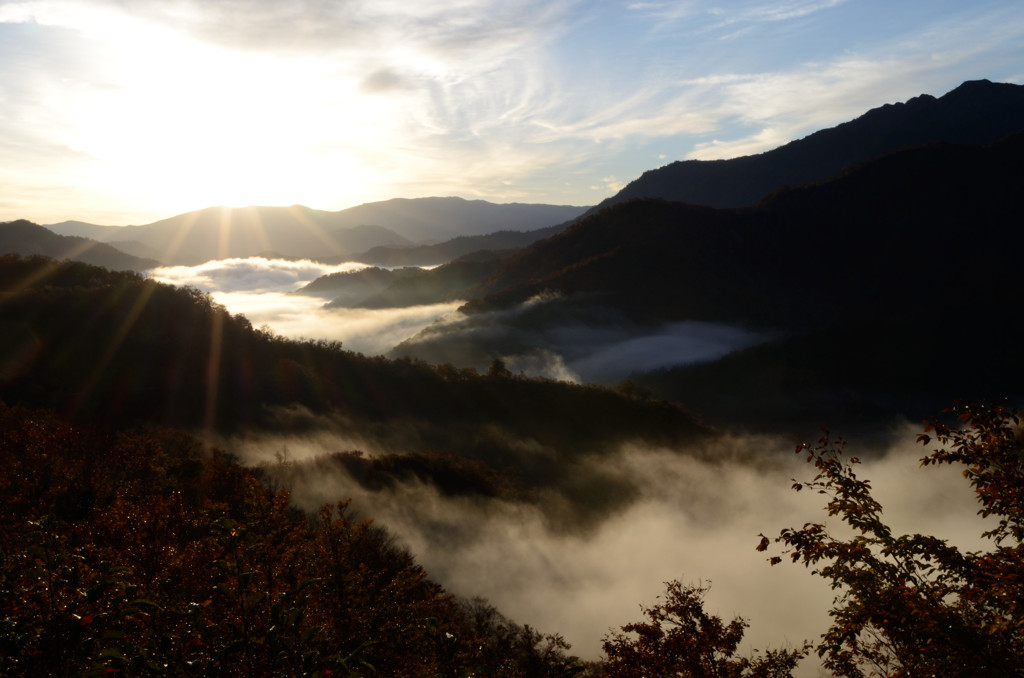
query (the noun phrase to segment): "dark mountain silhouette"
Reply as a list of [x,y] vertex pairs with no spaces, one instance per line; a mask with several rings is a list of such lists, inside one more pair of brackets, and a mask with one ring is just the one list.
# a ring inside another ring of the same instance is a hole
[[827,179],[856,164],[890,151],[937,142],[947,142],[970,145],[985,145],[1024,128],[1024,86],[980,80],[966,82],[939,98],[924,94],[902,103],[888,104],[871,110],[854,120],[823,130],[764,153],[725,160],[704,161],[694,160],[680,161],[646,172],[619,192],[588,211],[594,213],[608,206],[632,199],[652,197],[715,207],[736,207],[753,205],[763,197],[785,186],[798,186]]
[[459,198],[423,198],[419,199],[398,199],[366,204],[335,212],[316,210],[302,206],[280,207],[209,208],[140,226],[103,227],[77,222],[65,222],[52,227],[58,232],[70,235],[86,234],[107,240],[134,241],[159,253],[159,259],[165,263],[191,265],[218,258],[254,256],[261,252],[274,251],[291,258],[339,259],[377,247],[404,247],[446,240],[459,236],[476,235],[509,229],[532,230],[564,222],[582,213],[583,207],[518,204],[501,205],[482,201],[469,201]]
[[862,165],[827,183],[779,192],[751,208],[721,210],[651,199],[621,203],[587,218],[562,233],[529,247],[475,289],[468,311],[510,306],[546,290],[567,294],[590,293],[640,320],[718,320],[780,327],[801,326],[941,299],[943,303],[965,303],[982,290],[1011,284],[1014,254],[1024,237],[1017,225],[1024,194],[1024,133],[983,148],[941,144],[892,153]]
[[[501,337],[513,348],[517,337],[552,334],[571,316],[598,320],[602,315],[655,329],[677,321],[709,321],[758,329],[778,339],[718,361],[634,377],[657,396],[680,400],[715,424],[814,427],[842,420],[851,425],[899,413],[924,414],[959,397],[1024,396],[1017,347],[1024,336],[1024,323],[1005,306],[1017,283],[1018,257],[1024,246],[1024,231],[1018,227],[1024,202],[1024,133],[984,147],[938,144],[894,152],[863,164],[828,182],[777,192],[752,208],[716,209],[648,198],[621,203],[585,218],[562,233],[528,247],[470,292],[466,334],[456,325],[432,329],[396,348],[400,354],[421,357],[443,355],[446,341],[457,347],[474,338],[472,315],[505,309],[503,334],[487,333],[488,350],[503,356]],[[538,305],[524,303],[537,298],[559,299]]]
[[344,307],[355,306],[365,298],[383,290],[400,278],[417,277],[424,273],[423,269],[416,268],[386,269],[378,267],[369,267],[358,271],[339,272],[321,276],[292,293],[298,295],[319,297],[333,301],[333,305]]
[[136,257],[121,251],[110,245],[79,237],[58,235],[43,227],[25,220],[0,223],[0,253],[13,253],[25,255],[41,255],[57,259],[68,259],[104,267],[113,270],[126,270],[141,271],[160,265],[155,260]]
[[370,267],[357,271],[334,273],[318,278],[293,293],[301,295],[329,298],[328,308],[394,308],[464,299],[460,295],[489,276],[495,269],[513,256],[517,250],[499,251],[478,250],[437,267],[429,269],[414,267],[391,269]]
[[[366,308],[394,308],[461,300],[466,290],[485,279],[498,267],[514,256],[516,251],[491,252],[487,251],[478,251],[429,270],[413,269],[416,273],[406,276],[400,276],[384,288],[351,305]],[[336,300],[327,306],[332,307],[348,305]]]
[[501,231],[485,235],[461,236],[438,244],[409,247],[394,247],[380,246],[363,253],[352,255],[349,260],[380,266],[436,266],[479,251],[488,251],[518,249],[553,235],[568,227],[571,221],[560,224],[530,231]]

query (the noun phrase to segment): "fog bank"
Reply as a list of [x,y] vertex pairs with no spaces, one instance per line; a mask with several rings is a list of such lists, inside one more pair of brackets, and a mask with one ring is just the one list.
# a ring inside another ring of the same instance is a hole
[[[338,466],[300,463],[304,459],[356,442],[342,438],[307,438],[292,446],[285,440],[251,443],[241,451],[253,462],[268,461],[267,449],[281,449],[288,464],[270,464],[271,475],[290,486],[296,503],[309,511],[324,503],[351,498],[357,511],[391,530],[416,556],[430,575],[456,594],[486,597],[508,616],[546,632],[562,633],[581,657],[599,658],[601,638],[610,630],[640,619],[640,604],[650,605],[664,592],[664,581],[711,582],[707,610],[729,620],[738,615],[750,620],[745,649],[799,645],[805,639],[815,642],[826,629],[833,593],[825,581],[788,562],[773,567],[755,550],[760,532],[773,537],[783,528],[824,521],[838,535],[844,527],[825,515],[823,496],[791,490],[792,478],[806,480],[815,474],[789,442],[764,438],[726,438],[687,449],[648,449],[629,445],[591,462],[644,488],[639,498],[585,530],[565,530],[554,516],[565,499],[556,488],[530,502],[446,496],[424,482],[403,482],[381,492],[363,489]],[[974,550],[981,527],[972,493],[956,468],[918,468],[924,449],[914,443],[910,426],[903,442],[862,465],[858,475],[870,479],[894,531],[932,533]],[[807,658],[797,675],[817,676],[817,657]]]
[[340,341],[345,349],[368,355],[381,355],[458,307],[457,302],[395,309],[325,309],[323,299],[290,293],[319,277],[333,273],[359,270],[367,266],[353,261],[331,266],[307,260],[298,261],[253,257],[210,261],[196,266],[178,266],[153,269],[149,276],[156,280],[177,285],[188,285],[209,293],[231,313],[244,315],[256,327],[265,326],[275,333],[288,338]]
[[446,363],[485,370],[494,358],[501,358],[513,373],[585,383],[614,384],[635,373],[690,363],[714,360],[734,351],[763,342],[769,338],[766,334],[731,325],[691,321],[651,326],[634,323],[615,310],[595,304],[584,296],[572,298],[555,295],[541,295],[510,309],[473,314],[455,313],[432,325],[395,348],[393,356],[409,355],[436,364]]

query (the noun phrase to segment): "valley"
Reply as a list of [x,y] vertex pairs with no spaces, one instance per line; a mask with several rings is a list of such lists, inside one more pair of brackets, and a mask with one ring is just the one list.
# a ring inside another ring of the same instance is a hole
[[[800,567],[771,567],[756,551],[758,537],[821,518],[822,495],[792,491],[828,479],[824,499],[854,497],[828,517],[837,540],[859,529],[902,558],[907,543],[857,519],[870,488],[898,532],[948,539],[949,553],[927,540],[906,555],[920,579],[911,592],[931,588],[929,558],[956,575],[966,609],[935,605],[967,628],[963,648],[980,647],[973,633],[1001,634],[989,658],[1013,663],[1020,629],[970,627],[971,617],[1020,613],[984,597],[984,581],[955,569],[1019,573],[1020,535],[1012,532],[1004,552],[977,536],[996,522],[975,516],[986,478],[1008,474],[1009,499],[992,513],[1018,521],[1013,464],[976,472],[974,491],[950,462],[976,464],[973,455],[921,469],[919,458],[940,448],[914,443],[926,420],[947,408],[980,437],[960,449],[1017,453],[1017,429],[1001,416],[1024,403],[1021,319],[1012,307],[1024,190],[1024,86],[973,80],[938,98],[922,94],[762,154],[722,161],[686,161],[651,170],[594,208],[430,198],[386,201],[332,213],[303,207],[208,208],[142,226],[0,223],[0,419],[6,490],[16,508],[4,518],[6,600],[36,590],[19,610],[44,604],[32,569],[56,562],[61,600],[29,643],[30,613],[11,612],[0,632],[14,672],[58,640],[85,649],[60,661],[145,674],[159,661],[230,673],[244,662],[316,675],[374,665],[393,676],[420,662],[413,675],[495,675],[496,666],[535,666],[516,675],[605,675],[609,637],[675,580],[713,582],[705,603],[713,615],[750,620],[741,655],[768,647],[795,652],[829,627],[830,583]],[[830,454],[848,444],[871,488],[835,461],[813,466],[818,437]],[[155,551],[117,553],[117,533],[128,526]],[[822,664],[813,653],[793,675],[816,676]],[[893,635],[882,601],[871,627]],[[928,633],[931,611],[905,613]],[[171,586],[184,576],[196,594]],[[98,655],[109,637],[118,654]]]

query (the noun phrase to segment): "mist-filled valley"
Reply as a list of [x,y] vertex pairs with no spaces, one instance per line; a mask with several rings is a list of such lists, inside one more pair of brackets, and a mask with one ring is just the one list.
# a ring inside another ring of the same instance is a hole
[[648,172],[596,208],[490,203],[449,198],[384,201],[334,213],[304,208],[212,208],[121,230],[70,221],[47,228],[23,221],[0,224],[0,483],[10,501],[2,519],[0,673],[272,675],[547,676],[1018,675],[1023,664],[1021,438],[1016,407],[1024,403],[1023,320],[1013,307],[1024,202],[1024,143],[1022,86],[979,82],[882,108],[766,153],[726,161],[674,163]]

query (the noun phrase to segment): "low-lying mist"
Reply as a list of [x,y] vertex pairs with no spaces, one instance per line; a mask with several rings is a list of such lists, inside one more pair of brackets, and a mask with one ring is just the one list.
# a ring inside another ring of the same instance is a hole
[[[825,581],[788,562],[772,568],[755,548],[760,532],[770,535],[811,521],[826,522],[839,533],[843,526],[826,521],[823,496],[791,490],[792,480],[814,476],[791,442],[767,437],[711,437],[683,449],[647,448],[627,443],[606,454],[589,457],[577,478],[568,477],[520,499],[450,494],[423,480],[408,479],[370,490],[327,455],[357,445],[369,455],[385,453],[367,440],[353,440],[339,432],[302,438],[235,441],[234,448],[248,463],[263,466],[272,482],[290,488],[295,504],[307,510],[351,497],[355,510],[389,529],[417,557],[432,577],[457,594],[486,597],[508,616],[544,631],[562,633],[582,658],[599,658],[601,639],[610,629],[640,619],[640,604],[651,605],[670,579],[714,584],[707,598],[708,611],[728,619],[738,615],[751,621],[744,649],[800,645],[804,639],[815,641],[826,628],[833,593]],[[858,474],[870,479],[895,531],[934,534],[975,549],[981,529],[972,493],[955,468],[918,468],[923,447],[907,442],[871,453]],[[580,507],[568,505],[581,490],[573,485],[610,475],[643,490],[626,501],[610,497],[614,510],[602,510],[602,484],[593,482],[593,520],[579,520]],[[798,676],[818,675],[814,655],[804,661]],[[913,441],[913,428],[908,426],[903,441]]]
[[355,261],[331,266],[307,260],[296,261],[256,257],[211,261],[195,266],[178,266],[153,269],[150,274],[155,280],[204,290],[232,313],[244,315],[255,327],[265,326],[283,337],[340,341],[346,349],[367,355],[411,356],[433,364],[448,364],[485,371],[496,357],[502,359],[512,373],[580,383],[614,384],[637,372],[689,363],[713,360],[730,352],[766,340],[764,335],[733,326],[700,322],[683,322],[643,327],[588,298],[568,298],[558,295],[541,295],[509,310],[470,315],[457,312],[459,301],[395,308],[325,308],[326,299],[291,293],[320,276],[366,268]]
[[[512,435],[490,420],[445,424],[442,436],[436,422],[395,413],[370,421],[328,420],[297,408],[264,413],[269,418],[295,419],[266,430],[305,431],[282,436],[256,435],[218,441],[249,465],[262,467],[270,484],[290,488],[295,505],[312,512],[324,503],[352,499],[355,511],[385,527],[421,561],[429,575],[457,595],[485,597],[508,616],[546,632],[563,634],[582,658],[597,659],[605,634],[641,617],[640,605],[652,605],[668,580],[712,583],[707,610],[726,619],[741,615],[751,622],[744,651],[814,642],[826,630],[833,591],[805,568],[784,563],[772,568],[755,548],[759,532],[774,537],[782,528],[826,521],[821,495],[791,490],[792,480],[814,476],[789,439],[706,432],[672,440],[691,440],[674,447],[604,440],[574,428],[557,444],[545,444],[525,433]],[[345,348],[366,354],[410,355],[437,364],[482,368],[501,357],[512,373],[574,381],[609,383],[628,377],[633,371],[714,358],[767,338],[740,328],[700,323],[640,327],[604,306],[556,297],[538,298],[511,310],[468,316],[456,311],[456,303],[381,310],[352,309],[324,310],[322,299],[289,294],[310,279],[346,268],[307,263],[247,258],[153,271],[154,278],[207,290],[216,301],[283,336],[341,341]],[[918,468],[924,449],[912,442],[917,429],[907,424],[895,446],[850,452],[867,460],[857,474],[870,479],[894,531],[934,534],[970,549],[978,548],[981,529],[972,492],[955,468]],[[375,484],[352,469],[366,469],[367,461],[411,456],[427,466],[452,453],[478,456],[450,465],[473,480],[455,492],[425,474],[397,473]],[[818,675],[815,655],[805,660],[797,675]]]
[[289,338],[340,341],[345,349],[368,355],[380,355],[456,309],[459,303],[448,303],[393,309],[325,309],[325,299],[291,294],[295,290],[320,276],[366,268],[365,264],[348,262],[337,265],[327,265],[307,260],[298,261],[254,257],[211,261],[195,266],[160,267],[149,272],[153,279],[177,285],[188,285],[209,293],[231,313],[244,315],[255,327],[266,326],[276,334]]
[[717,359],[731,352],[767,340],[764,334],[729,325],[694,321],[669,323],[655,326],[637,324],[616,311],[584,296],[570,298],[557,295],[541,295],[511,309],[469,315],[453,313],[395,348],[393,356],[409,355],[436,364],[451,363],[461,367],[486,368],[494,358],[501,358],[512,373],[586,383],[614,384],[637,372]]

